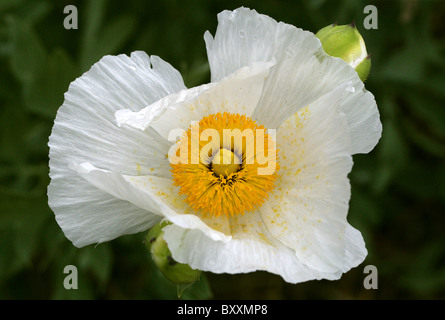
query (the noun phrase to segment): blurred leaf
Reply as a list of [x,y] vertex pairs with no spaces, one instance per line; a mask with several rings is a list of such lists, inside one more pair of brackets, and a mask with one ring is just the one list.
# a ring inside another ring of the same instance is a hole
[[[93,299],[97,292],[93,286],[94,283],[84,268],[79,267],[76,259],[79,252],[78,249],[71,245],[65,245],[62,249],[58,258],[54,260],[51,266],[52,285],[54,286],[52,294],[50,298],[57,300],[86,300]],[[66,289],[63,284],[65,277],[69,275],[64,273],[64,268],[68,265],[74,265],[77,269],[78,289]]]
[[404,138],[399,131],[395,123],[392,121],[387,120],[384,124],[383,132],[377,148],[379,162],[374,182],[373,188],[375,192],[380,193],[384,191],[388,187],[392,180],[398,173],[401,170],[406,166],[409,158],[409,150]]
[[378,205],[376,202],[371,196],[357,188],[356,188],[353,193],[351,197],[350,206],[350,212],[355,214],[350,214],[352,224],[358,226],[356,227],[362,226],[369,229],[378,225],[379,225],[382,220],[381,211],[380,213]]
[[432,136],[429,133],[425,132],[411,121],[407,120],[404,123],[407,133],[415,144],[425,151],[429,153],[438,157],[445,158],[445,144],[437,140]]
[[14,192],[0,188],[0,233],[4,234],[11,234],[8,241],[0,241],[1,246],[0,251],[5,250],[6,254],[11,256],[10,259],[2,261],[8,265],[4,270],[0,264],[0,273],[6,269],[8,272],[16,272],[22,268],[29,265],[38,244],[37,237],[49,211],[46,203],[43,199],[32,194]]
[[402,120],[406,134],[417,146],[426,152],[438,157],[445,158],[445,107],[444,102],[439,99],[435,96],[422,94],[423,92],[413,88],[413,90],[407,91],[402,99],[409,108]]
[[432,132],[434,136],[438,135],[444,139],[445,139],[445,106],[442,101],[435,99],[429,95],[424,95],[414,91],[407,91],[407,92],[404,98],[414,115],[418,119],[413,119],[423,124],[425,128],[422,128],[422,131],[428,131]]
[[[13,239],[15,235],[16,230],[12,228],[6,228],[2,227],[0,230],[0,289],[2,283],[8,279],[13,273],[20,269],[20,265],[19,265],[14,262],[15,256],[15,248],[11,244],[11,239]],[[1,215],[0,220],[1,222]]]
[[52,5],[50,2],[43,0],[38,1],[38,0],[31,1],[15,1],[20,6],[15,6],[13,12],[14,15],[20,17],[21,20],[26,21],[31,25],[41,20],[46,16],[47,16],[50,10]]
[[181,66],[181,74],[183,77],[185,85],[190,88],[196,86],[200,85],[204,83],[208,83],[210,80],[210,69],[209,65],[207,61],[194,61],[192,65],[189,66],[187,63],[183,62]]
[[84,270],[90,270],[98,280],[100,285],[104,285],[108,279],[111,273],[112,267],[112,254],[109,245],[105,243],[106,244],[100,244],[96,246],[90,246],[83,248],[79,251],[78,266]]
[[405,266],[410,271],[401,277],[401,285],[421,294],[422,295],[429,295],[444,288],[445,286],[445,269],[441,268],[441,262],[445,257],[442,244],[444,242],[440,242],[436,243],[429,243],[425,244],[423,249],[409,265]]
[[17,7],[21,5],[26,1],[24,0],[2,0],[0,3],[0,11],[5,11],[12,8]]
[[95,61],[99,60],[103,55],[108,54],[112,54],[122,47],[124,43],[128,40],[129,36],[135,31],[136,23],[134,16],[128,15],[122,15],[108,24],[106,24],[104,29],[101,35],[96,43],[95,42],[94,52],[91,53],[91,59],[95,59],[93,58],[96,57]]
[[11,39],[12,47],[10,63],[11,69],[15,77],[25,85],[32,81],[38,74],[44,71],[43,69],[46,58],[46,52],[41,42],[36,33],[30,25],[26,21],[22,21],[16,18],[10,16],[6,19]]
[[408,166],[401,170],[395,182],[398,189],[406,193],[411,197],[418,199],[431,199],[436,197],[439,198],[442,196],[441,191],[438,187],[445,178],[445,171],[440,169],[438,166],[430,166],[427,171],[424,163],[417,160],[412,160]]
[[[445,78],[442,73],[438,72],[436,75],[429,77],[425,81],[423,85],[423,89],[427,92],[428,92],[428,96],[431,95],[434,97],[440,98],[443,102],[445,99]],[[445,46],[443,50],[445,53]]]
[[400,82],[405,82],[418,83],[423,77],[425,66],[425,54],[421,49],[420,51],[417,44],[411,44],[406,47],[400,50],[394,54],[388,59],[384,65],[383,70],[383,77],[387,79],[391,79]]
[[80,66],[82,71],[87,70],[95,61],[93,57],[95,49],[97,40],[99,37],[99,31],[102,24],[103,17],[105,13],[106,1],[104,0],[97,0],[95,1],[89,1],[85,3],[85,8],[81,11],[85,14],[80,17],[79,28],[81,30],[82,34],[80,46]]
[[[0,161],[9,162],[16,162],[21,161],[24,157],[26,150],[22,148],[17,148],[17,144],[22,143],[25,133],[25,129],[28,123],[26,114],[20,110],[20,106],[4,104],[0,109]],[[0,167],[0,173],[3,174],[2,169],[4,168]],[[14,118],[14,122],[10,120]],[[3,173],[8,174],[8,171]]]
[[73,247],[71,243],[67,239],[59,226],[55,221],[52,211],[47,217],[47,221],[43,228],[40,236],[41,244],[41,259],[36,267],[42,272],[50,268],[54,261],[60,259],[60,255],[68,256],[67,255],[65,246]]
[[93,300],[96,293],[92,284],[88,278],[83,276],[79,271],[78,285],[78,289],[67,289],[63,287],[63,279],[54,283],[55,287],[54,291],[50,299],[57,300]]
[[25,93],[25,100],[27,108],[32,111],[49,118],[50,119],[54,119],[57,110],[63,102],[64,94],[68,89],[69,83],[75,79],[77,75],[77,68],[63,49],[57,49],[52,53],[50,54],[45,62],[44,71],[38,74],[30,83]]
[[213,296],[209,282],[207,277],[205,273],[202,272],[199,279],[191,286],[186,289],[183,293],[180,299],[189,300],[195,299],[200,300],[204,300],[211,299]]
[[83,42],[81,48],[81,66],[82,70],[85,70],[98,61],[105,55],[110,54],[115,54],[135,31],[136,21],[133,15],[124,14],[106,24],[102,23],[106,8],[106,2],[101,0],[89,2],[86,9],[86,13]]

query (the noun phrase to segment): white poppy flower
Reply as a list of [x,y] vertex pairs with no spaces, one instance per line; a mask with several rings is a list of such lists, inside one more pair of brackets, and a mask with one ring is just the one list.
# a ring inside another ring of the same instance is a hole
[[[379,114],[373,95],[367,92],[354,69],[342,60],[326,55],[315,35],[245,8],[218,14],[218,27],[214,38],[208,31],[204,36],[211,70],[211,83],[187,90],[178,71],[158,57],[135,51],[130,55],[106,56],[70,85],[63,104],[59,109],[49,141],[51,182],[48,189],[49,204],[66,236],[78,247],[111,240],[122,235],[145,231],[164,219],[169,221],[164,236],[175,260],[200,270],[218,273],[242,273],[263,270],[280,275],[288,282],[296,283],[313,279],[336,279],[363,261],[367,253],[362,235],[347,222],[350,187],[348,176],[353,164],[352,154],[371,152],[382,134]],[[186,137],[197,124],[221,133],[224,129],[267,128],[265,148],[271,158],[266,162],[248,164],[244,149],[239,147],[225,148],[224,143],[212,140],[210,157],[199,158],[197,164],[172,163],[172,147],[189,146]],[[217,164],[215,158],[238,160],[243,163],[235,165]],[[274,170],[265,175],[253,170],[271,164]],[[172,133],[183,132],[181,140],[172,140]]]

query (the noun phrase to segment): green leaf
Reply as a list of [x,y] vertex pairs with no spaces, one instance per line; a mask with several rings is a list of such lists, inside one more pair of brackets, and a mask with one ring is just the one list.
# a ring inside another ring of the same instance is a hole
[[[33,24],[37,22],[42,20],[43,18],[47,16],[51,9],[52,5],[50,2],[42,0],[33,0],[35,1],[16,1],[19,5],[14,8],[13,13],[16,16],[20,17],[21,20],[25,21],[29,24]],[[21,4],[20,2],[25,2]]]
[[105,285],[108,280],[111,273],[113,257],[109,246],[106,242],[105,244],[100,244],[96,246],[90,246],[83,248],[79,250],[78,266],[84,270],[90,270],[95,277],[98,281],[101,286]]
[[393,120],[387,120],[382,127],[384,127],[382,137],[377,147],[378,155],[378,167],[374,181],[375,181],[373,187],[375,192],[380,193],[384,191],[389,185],[393,179],[406,165],[409,158],[408,155],[409,150],[407,146],[404,138],[401,134],[396,124]]
[[104,55],[111,54],[115,54],[129,38],[134,33],[136,25],[136,21],[133,15],[121,15],[106,24],[102,23],[103,17],[106,10],[106,2],[102,0],[89,2],[86,9],[85,26],[85,30],[81,47],[81,66],[82,70],[85,70],[102,58]]
[[24,0],[2,0],[0,3],[0,11],[5,11],[18,6],[23,5]]
[[[67,243],[62,249],[58,258],[53,261],[50,272],[52,277],[51,282],[53,286],[51,294],[51,299],[60,300],[82,300],[93,299],[95,296],[95,289],[87,270],[79,266],[77,262],[77,256],[80,250]],[[77,279],[78,289],[68,289],[64,287],[64,278],[69,275],[64,273],[64,268],[68,265],[74,265],[77,269]]]
[[181,298],[185,300],[190,300],[194,299],[201,300],[210,299],[214,296],[213,295],[209,282],[205,273],[201,273],[201,274],[198,280],[185,290],[182,295]]
[[98,40],[95,44],[94,48],[94,52],[92,52],[92,60],[95,56],[98,61],[103,55],[109,54],[113,54],[117,52],[129,38],[131,34],[135,31],[136,23],[134,16],[130,15],[123,15],[113,20],[109,24],[105,25],[105,28]]
[[407,134],[416,145],[428,153],[441,158],[445,158],[445,147],[444,143],[439,140],[435,139],[435,137],[421,129],[410,120],[404,121],[404,125],[406,129]]
[[[16,101],[13,105],[5,104],[0,108],[0,161],[3,161],[11,163],[16,163],[22,161],[26,153],[26,150],[22,148],[17,148],[23,141],[25,134],[25,129],[28,123],[26,115],[17,103]],[[0,175],[10,175],[9,168],[5,170],[1,170],[5,167],[0,167]],[[10,120],[14,118],[14,122]]]
[[[418,292],[422,294],[430,294],[441,291],[445,285],[445,269],[442,268],[441,260],[443,257],[443,241],[436,241],[438,242],[425,244],[422,249],[410,263],[407,267],[409,271],[402,275],[400,280],[401,286],[408,288],[415,292]],[[443,238],[438,240],[444,240]]]
[[12,44],[10,63],[11,70],[14,76],[25,85],[29,83],[38,76],[37,75],[44,71],[43,67],[44,67],[46,60],[46,52],[39,38],[33,28],[25,21],[9,16],[6,20],[10,36],[11,46]]
[[11,228],[10,229],[2,227],[4,228],[0,228],[0,286],[3,281],[7,280],[13,273],[20,269],[21,266],[14,262],[15,256],[15,248],[11,244],[11,239],[14,239],[15,230]]
[[412,112],[415,117],[411,118],[418,123],[423,123],[423,131],[432,132],[432,137],[437,136],[441,137],[445,140],[445,108],[443,102],[439,99],[435,99],[435,97],[430,95],[426,95],[422,92],[416,92],[415,89],[406,92],[405,99]]
[[[9,235],[6,240],[0,241],[0,251],[6,250],[12,257],[5,262],[10,271],[17,271],[24,267],[29,266],[38,244],[36,240],[49,212],[46,199],[27,192],[14,192],[0,187],[0,232],[4,235]],[[0,264],[0,270],[2,269]]]
[[99,36],[99,31],[102,24],[103,17],[105,13],[106,4],[105,0],[86,1],[86,6],[81,12],[86,13],[79,18],[79,28],[82,32],[80,47],[80,66],[82,71],[87,69],[95,62],[91,56],[95,50],[97,40]]
[[200,85],[204,83],[208,83],[210,80],[210,68],[208,62],[203,60],[194,60],[190,65],[184,61],[181,65],[180,72],[183,77],[185,85],[188,87],[192,87]]
[[354,226],[356,221],[362,226],[368,228],[379,225],[382,219],[379,209],[378,205],[375,201],[375,199],[372,199],[370,195],[364,192],[357,188],[355,188],[352,193],[350,205],[350,210],[351,214],[348,216],[352,219],[351,222]]
[[25,92],[25,101],[28,109],[41,115],[46,116],[50,119],[54,119],[57,110],[63,102],[64,94],[68,89],[69,83],[75,79],[78,73],[76,67],[67,54],[63,49],[58,48],[51,54],[45,62],[45,71],[36,76],[30,83]]

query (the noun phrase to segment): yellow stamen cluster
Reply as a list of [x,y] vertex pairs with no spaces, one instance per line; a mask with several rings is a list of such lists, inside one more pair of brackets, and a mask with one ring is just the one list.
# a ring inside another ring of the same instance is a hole
[[[186,202],[198,213],[205,215],[210,214],[216,217],[222,215],[227,217],[253,211],[261,206],[267,198],[269,192],[273,189],[279,167],[275,143],[269,134],[264,132],[264,127],[256,124],[252,119],[243,115],[227,113],[217,113],[205,117],[198,123],[193,124],[178,141],[176,154],[182,161],[171,165],[174,184],[180,187],[180,194],[186,195]],[[272,167],[274,170],[261,174],[265,167]],[[216,134],[208,135],[209,129]],[[186,151],[186,154],[177,154]],[[195,140],[199,136],[199,141]]]

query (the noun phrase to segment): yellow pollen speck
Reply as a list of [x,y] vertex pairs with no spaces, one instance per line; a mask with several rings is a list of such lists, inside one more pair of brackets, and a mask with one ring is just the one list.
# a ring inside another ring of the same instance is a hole
[[[253,211],[261,206],[268,197],[269,193],[275,186],[279,168],[278,155],[274,142],[266,132],[264,127],[258,124],[250,118],[243,115],[226,113],[216,113],[203,118],[197,123],[193,124],[177,143],[178,147],[176,156],[182,160],[171,165],[174,185],[179,187],[179,193],[185,195],[185,200],[191,208],[203,215],[224,216],[228,217]],[[274,170],[260,171],[265,168],[273,168]],[[193,139],[199,136],[199,142]],[[206,138],[202,138],[203,134],[207,134]],[[212,133],[209,138],[208,132]]]

